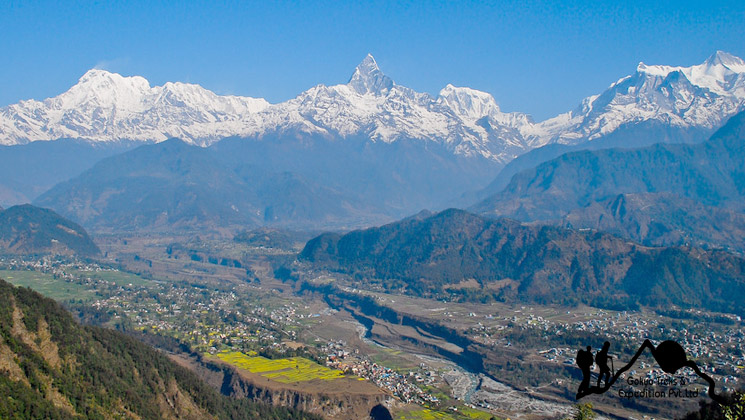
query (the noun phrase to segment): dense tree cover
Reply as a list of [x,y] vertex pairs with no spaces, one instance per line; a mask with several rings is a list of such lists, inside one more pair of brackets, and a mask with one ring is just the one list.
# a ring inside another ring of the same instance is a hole
[[451,209],[432,215],[417,216],[384,226],[351,232],[345,235],[324,234],[309,241],[298,258],[315,266],[349,274],[352,279],[366,285],[414,295],[470,301],[498,300],[569,304],[581,302],[616,309],[636,308],[639,304],[654,306],[704,307],[711,310],[742,313],[743,307],[737,303],[745,299],[745,259],[720,251],[705,251],[687,248],[646,248],[608,234],[551,227],[526,225],[507,219],[491,220],[461,210]]
[[237,242],[246,244],[250,246],[269,248],[287,249],[291,249],[308,241],[312,236],[307,233],[264,227],[259,229],[242,231],[235,235],[234,240]]
[[[3,345],[8,348],[27,382],[12,379],[8,371],[0,370],[0,399],[0,418],[19,419],[53,418],[58,419],[99,419],[115,417],[132,418],[160,418],[176,415],[191,419],[206,416],[223,419],[317,419],[317,416],[281,407],[276,407],[225,397],[207,385],[192,372],[174,363],[164,355],[140,342],[119,332],[92,326],[81,326],[75,323],[71,315],[53,301],[25,288],[15,288],[0,279],[0,333]],[[18,309],[23,313],[23,325],[32,337],[46,322],[53,343],[58,347],[59,365],[51,364],[48,352],[55,352],[42,342],[39,334],[34,347],[18,335],[18,324],[14,327],[13,312]],[[55,404],[50,400],[53,395],[65,402]],[[196,407],[197,412],[187,413],[192,409],[182,407]]]

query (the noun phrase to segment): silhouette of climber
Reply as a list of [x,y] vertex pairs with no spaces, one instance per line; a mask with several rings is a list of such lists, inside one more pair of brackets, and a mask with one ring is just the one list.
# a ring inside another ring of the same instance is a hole
[[578,389],[578,395],[582,395],[587,392],[589,387],[591,376],[591,369],[594,363],[592,354],[591,350],[591,346],[587,346],[585,350],[579,350],[576,357],[576,363],[580,368],[583,375],[583,379]]
[[600,388],[601,382],[604,377],[606,386],[608,385],[610,380],[611,376],[610,370],[608,366],[608,359],[613,358],[610,356],[608,356],[608,352],[610,344],[607,340],[603,345],[602,349],[596,353],[595,362],[599,368],[599,375],[597,383],[597,387]]
[[[664,372],[673,374],[683,367],[689,367],[701,378],[709,384],[708,393],[709,397],[721,405],[729,404],[724,397],[716,393],[716,384],[713,379],[700,369],[694,361],[688,359],[685,350],[679,343],[669,340],[664,341],[655,347],[650,340],[646,339],[628,363],[610,376],[607,366],[607,359],[611,357],[607,355],[610,343],[605,341],[603,348],[596,355],[600,371],[597,387],[589,387],[593,358],[590,346],[587,346],[587,351],[579,350],[576,357],[576,363],[581,368],[583,375],[583,380],[580,385],[576,396],[577,400],[591,394],[603,394],[617,381],[619,377],[631,368],[646,349],[650,350],[655,360]],[[606,383],[604,388],[599,388],[603,377],[606,376]]]

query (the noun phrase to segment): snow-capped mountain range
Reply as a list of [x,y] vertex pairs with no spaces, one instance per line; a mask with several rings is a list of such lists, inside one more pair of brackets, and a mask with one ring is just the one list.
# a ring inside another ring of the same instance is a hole
[[622,125],[654,120],[675,127],[714,130],[730,117],[745,108],[745,60],[722,51],[718,51],[701,64],[689,67],[679,67],[639,64],[636,72],[617,81],[601,94],[586,98],[577,109],[537,124],[536,136],[540,143],[576,144],[585,140],[592,140],[612,132]]
[[27,100],[0,109],[0,145],[24,144],[31,141],[77,138],[95,141],[135,140],[160,142],[174,136],[198,145],[208,145],[226,137],[262,138],[271,135],[302,137],[309,135],[330,138],[364,138],[376,142],[394,142],[407,139],[438,142],[457,155],[476,156],[503,163],[533,148],[552,143],[575,144],[602,137],[625,125],[648,121],[657,121],[676,127],[690,127],[714,130],[729,117],[745,107],[745,60],[718,51],[702,64],[690,67],[649,66],[640,63],[635,73],[619,80],[602,93],[585,99],[577,109],[542,122],[535,123],[526,113],[503,113],[493,97],[487,93],[468,88],[448,85],[435,96],[398,85],[382,73],[371,54],[358,65],[348,83],[332,86],[318,85],[285,102],[272,105],[263,99],[218,95],[195,84],[173,83],[153,87],[141,76],[128,77],[98,69],[88,71],[77,84],[61,95],[41,101]]

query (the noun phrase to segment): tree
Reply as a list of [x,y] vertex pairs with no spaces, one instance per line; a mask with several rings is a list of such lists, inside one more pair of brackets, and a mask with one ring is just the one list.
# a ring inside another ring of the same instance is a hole
[[592,409],[592,403],[585,403],[583,404],[577,404],[574,406],[575,412],[573,417],[564,420],[592,420],[596,418],[596,413]]

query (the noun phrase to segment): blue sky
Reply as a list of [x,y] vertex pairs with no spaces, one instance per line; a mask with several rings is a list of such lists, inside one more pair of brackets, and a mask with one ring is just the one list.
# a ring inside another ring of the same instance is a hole
[[217,92],[267,98],[271,103],[286,100],[315,85],[344,83],[367,53],[373,53],[382,70],[400,84],[435,94],[448,83],[490,92],[505,111],[525,111],[540,120],[574,108],[583,97],[599,92],[619,78],[633,72],[640,60],[648,64],[690,65],[699,63],[719,49],[745,58],[745,9],[741,1],[669,2],[582,1],[566,2],[514,1],[484,2],[248,2],[147,1],[97,2],[48,1],[22,2],[4,0],[0,4],[0,81],[0,107],[27,98],[41,99],[59,94],[74,84],[85,71],[96,66],[127,75],[143,75],[155,86],[170,81],[194,82]]

